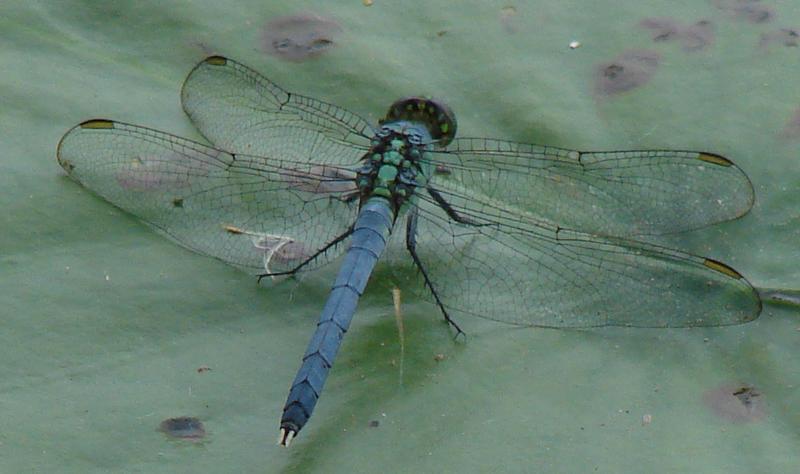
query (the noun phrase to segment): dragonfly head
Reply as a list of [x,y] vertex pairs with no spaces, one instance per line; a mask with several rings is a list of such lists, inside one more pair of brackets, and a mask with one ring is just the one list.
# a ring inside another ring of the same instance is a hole
[[396,120],[382,123],[376,135],[376,139],[373,143],[373,147],[382,143],[386,150],[393,150],[402,153],[409,147],[420,147],[424,148],[428,145],[434,143],[434,140],[425,126],[419,122],[413,122],[405,120]]
[[[420,97],[408,97],[396,101],[391,105],[384,119],[380,122],[383,128],[402,124],[405,130],[417,129],[417,134],[421,124],[429,134],[429,141],[440,147],[444,147],[452,141],[456,134],[457,124],[455,116],[450,108],[445,104],[437,100]],[[406,133],[410,142],[415,138],[412,133]],[[403,132],[393,126],[393,131],[402,133]],[[424,143],[424,137],[420,137],[420,144]]]

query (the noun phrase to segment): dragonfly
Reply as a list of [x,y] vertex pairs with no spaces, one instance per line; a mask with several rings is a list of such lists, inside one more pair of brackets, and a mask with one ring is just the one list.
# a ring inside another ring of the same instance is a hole
[[384,262],[414,268],[411,290],[435,304],[458,337],[460,317],[475,316],[515,325],[550,328],[723,326],[753,321],[762,310],[759,295],[741,274],[722,262],[657,245],[651,237],[689,231],[743,216],[754,205],[754,191],[748,176],[728,158],[707,151],[647,150],[589,152],[496,139],[456,137],[457,121],[451,109],[441,100],[410,96],[394,102],[376,126],[356,114],[326,102],[287,91],[247,66],[221,56],[210,56],[195,66],[182,85],[181,100],[185,113],[210,145],[140,126],[107,119],[88,120],[67,131],[57,147],[57,163],[78,183],[188,249],[221,260],[261,278],[295,276],[341,260],[340,268],[290,390],[280,422],[279,444],[287,447],[311,417],[367,282],[387,246],[400,249],[402,257]]

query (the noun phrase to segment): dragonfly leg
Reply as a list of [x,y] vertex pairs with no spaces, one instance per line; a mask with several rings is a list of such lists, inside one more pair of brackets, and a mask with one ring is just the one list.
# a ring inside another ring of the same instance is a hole
[[266,273],[257,275],[259,284],[262,278],[294,274],[303,267],[313,261],[318,257],[326,252],[331,248],[337,245],[350,236],[353,232],[354,228],[352,226],[335,238],[311,256],[292,269],[282,272]]
[[417,209],[410,211],[407,219],[406,238],[406,247],[412,257],[414,264],[420,271],[424,279],[425,284],[429,289],[433,295],[436,303],[443,314],[445,321],[457,331],[456,337],[465,334],[458,325],[449,315],[442,303],[437,292],[426,271],[416,251]]
[[429,186],[425,188],[429,194],[436,202],[447,214],[450,218],[459,223],[469,225],[477,226],[482,225],[475,221],[459,214],[437,190]]

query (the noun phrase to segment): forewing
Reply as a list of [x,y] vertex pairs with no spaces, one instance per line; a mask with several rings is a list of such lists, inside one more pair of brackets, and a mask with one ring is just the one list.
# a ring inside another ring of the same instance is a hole
[[[106,120],[92,120],[74,127],[62,139],[58,147],[58,161],[71,177],[120,208],[135,215],[187,248],[219,259],[256,274],[291,270],[348,229],[357,214],[357,203],[347,199],[355,189],[353,172],[346,168],[281,158],[271,158],[242,154],[236,155],[161,132],[133,125]],[[342,249],[332,248],[303,269],[311,269],[326,262]]]
[[[447,194],[456,211],[473,221],[475,225],[458,224],[431,200],[421,195],[418,204],[419,217],[417,250],[439,296],[452,317],[464,313],[519,325],[547,327],[586,327],[609,326],[661,327],[716,326],[742,323],[755,319],[761,308],[759,297],[748,282],[732,269],[718,262],[665,248],[625,239],[604,237],[559,228],[524,213],[502,208],[500,204],[488,198],[477,205],[468,194]],[[420,288],[422,294],[432,298],[428,290]]]
[[199,63],[188,75],[182,87],[181,97],[184,110],[201,133],[218,148],[230,152],[317,162],[322,164],[347,165],[364,155],[374,131],[366,121],[354,114],[336,106],[318,100],[287,92],[255,71],[235,61],[219,56],[212,56]]
[[686,231],[742,216],[752,207],[754,199],[753,188],[747,176],[730,160],[715,154],[690,151],[657,150],[649,151],[586,152],[504,141],[473,138],[464,138],[453,141],[446,151],[433,152],[431,160],[437,170],[436,187],[448,189],[450,185],[463,186],[534,214],[561,226],[592,233],[616,236],[657,235]]

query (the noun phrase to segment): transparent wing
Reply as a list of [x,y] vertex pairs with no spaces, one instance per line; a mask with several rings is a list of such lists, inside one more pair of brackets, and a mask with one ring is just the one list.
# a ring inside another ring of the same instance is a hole
[[[187,248],[219,259],[253,273],[288,271],[314,254],[349,228],[357,214],[357,201],[350,199],[355,188],[355,173],[348,168],[296,160],[229,153],[191,141],[143,127],[106,120],[92,120],[74,127],[62,139],[58,147],[58,161],[71,177],[115,205],[135,215]],[[304,270],[324,264],[342,250],[339,246],[323,254]]]
[[[489,198],[479,200],[463,191],[444,194],[455,210],[478,225],[463,225],[454,221],[431,199],[421,195],[418,204],[418,254],[445,306],[454,315],[465,313],[519,325],[547,327],[583,327],[606,326],[663,327],[714,326],[742,323],[756,318],[761,308],[760,299],[749,283],[734,270],[718,262],[653,245],[620,238],[605,237],[564,229],[533,217],[525,212],[512,210]],[[429,291],[418,288],[421,294],[431,298]]]
[[714,154],[690,151],[657,150],[652,151],[585,152],[505,141],[475,138],[455,139],[445,151],[432,152],[431,159],[438,172],[435,178],[436,187],[448,189],[451,184],[472,189],[492,198],[501,199],[510,205],[530,212],[563,226],[588,232],[614,236],[659,235],[686,231],[742,216],[752,207],[754,200],[753,187],[747,176],[730,160]]
[[374,134],[372,128],[366,121],[354,114],[338,107],[318,100],[287,92],[255,71],[235,61],[219,56],[212,56],[199,63],[188,75],[182,87],[181,97],[184,110],[201,133],[218,148],[229,152],[312,161],[327,164],[351,164],[365,153]]

